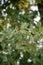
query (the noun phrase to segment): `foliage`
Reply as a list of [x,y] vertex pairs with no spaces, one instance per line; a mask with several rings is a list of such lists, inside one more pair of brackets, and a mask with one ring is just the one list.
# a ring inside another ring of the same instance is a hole
[[[7,0],[7,2],[4,1],[4,4],[0,5],[0,65],[43,65],[43,28],[41,20],[40,22],[35,21],[37,22],[34,21],[34,19],[36,16],[38,12],[39,11],[30,11],[30,8],[33,4],[31,6],[30,2],[29,2],[26,0],[8,0],[10,1]],[[35,5],[36,7],[36,4]]]

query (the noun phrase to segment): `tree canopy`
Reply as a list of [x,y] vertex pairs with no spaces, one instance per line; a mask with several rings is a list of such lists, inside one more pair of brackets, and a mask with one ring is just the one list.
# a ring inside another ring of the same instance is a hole
[[[43,65],[43,23],[42,25],[43,21],[41,18],[43,18],[42,13],[43,15],[43,9],[40,9],[40,5],[41,6],[42,8],[43,4],[42,3],[42,6],[39,4],[42,2],[43,3],[43,2],[43,1],[39,0],[34,1],[36,0],[0,0],[0,65]],[[36,3],[37,2],[39,3]]]

